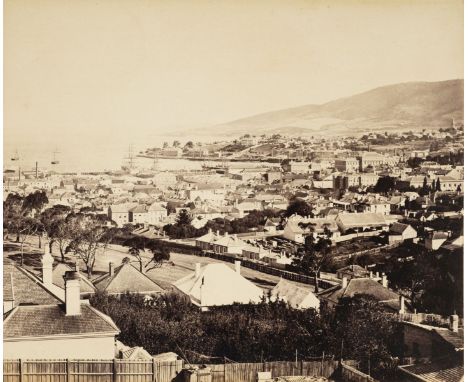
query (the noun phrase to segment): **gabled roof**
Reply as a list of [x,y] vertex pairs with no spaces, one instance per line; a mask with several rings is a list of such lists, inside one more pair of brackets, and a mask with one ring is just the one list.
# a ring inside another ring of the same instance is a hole
[[218,235],[210,230],[204,235],[196,239],[196,241],[211,243],[215,241],[218,237]]
[[[54,268],[52,274],[52,280],[53,284],[65,290],[65,283],[63,277],[66,271],[70,271],[73,269],[67,265],[63,263],[58,263]],[[95,293],[96,289],[90,280],[87,279],[83,274],[79,273],[80,277],[80,293],[82,294]]]
[[398,234],[402,234],[408,227],[412,227],[410,225],[397,222],[396,222],[392,224],[390,228],[390,232]]
[[358,265],[353,264],[355,265],[350,265],[339,269],[337,272],[341,273],[345,273],[346,275],[350,275],[356,278],[362,277],[366,277],[367,276],[369,272],[364,268]]
[[224,235],[214,242],[215,245],[225,246],[226,247],[230,247],[234,246],[241,247],[245,246],[247,244],[242,240],[240,239],[236,236],[228,235]]
[[453,346],[454,350],[456,351],[463,350],[464,348],[464,332],[463,328],[459,328],[457,332],[453,332],[453,331],[446,328],[435,328],[434,331],[440,337],[446,342]]
[[446,240],[448,238],[448,234],[444,232],[436,231],[429,237],[429,239],[436,240]]
[[105,291],[110,294],[120,294],[128,292],[144,294],[152,294],[165,292],[163,288],[162,288],[147,276],[128,263],[127,263],[115,268],[113,276],[108,273],[94,281],[94,284],[97,289],[101,291]]
[[28,272],[15,264],[4,264],[3,275],[3,285],[4,301],[14,301],[15,306],[22,305],[38,305],[62,303],[64,301],[61,300],[44,286],[40,281]]
[[152,356],[142,347],[137,346],[122,352],[122,357],[123,359],[144,360],[151,360]]
[[81,315],[67,316],[65,313],[65,308],[63,304],[59,305],[20,306],[16,307],[7,317],[4,321],[3,331],[4,339],[11,339],[25,337],[43,337],[61,335],[105,334],[118,334],[119,330],[111,318],[87,304],[81,304]]
[[195,305],[202,306],[209,306],[230,305],[234,303],[247,303],[252,302],[256,303],[260,302],[263,296],[263,290],[223,263],[211,263],[202,267],[198,275],[194,272],[179,280],[173,284],[176,288],[188,296]]
[[372,296],[389,307],[393,309],[397,306],[393,302],[398,303],[399,295],[391,290],[383,286],[375,280],[368,278],[353,278],[347,284],[346,288],[338,287],[331,288],[321,293],[320,296],[333,303],[337,304],[340,298],[347,297],[352,297],[358,294],[366,294]]
[[359,227],[372,226],[379,226],[388,225],[388,224],[383,215],[379,213],[343,213],[338,215],[337,219],[339,219],[345,228]]
[[130,208],[128,211],[134,213],[146,213],[147,211],[146,206],[144,205],[137,205],[135,206]]
[[278,298],[282,299],[293,307],[299,307],[307,296],[314,295],[315,299],[319,300],[318,299],[311,290],[298,286],[294,284],[283,279],[281,279],[278,283],[271,291],[271,295]]
[[156,202],[149,206],[148,211],[167,211],[160,203]]
[[432,382],[458,382],[463,381],[464,372],[463,359],[459,360],[455,357],[448,357],[446,358],[440,359],[427,363],[423,363],[405,366],[400,366],[399,369],[404,371],[412,376],[411,380],[417,378],[418,380]]

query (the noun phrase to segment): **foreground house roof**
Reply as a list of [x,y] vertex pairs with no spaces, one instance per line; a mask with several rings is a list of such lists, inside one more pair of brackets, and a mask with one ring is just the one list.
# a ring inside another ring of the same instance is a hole
[[87,304],[81,304],[81,315],[67,316],[65,313],[65,308],[63,304],[57,305],[19,306],[12,310],[3,321],[3,330],[4,340],[34,337],[65,336],[86,335],[92,334],[97,335],[102,334],[115,335],[119,333],[119,330],[111,318]]
[[[63,277],[67,271],[72,271],[72,268],[67,265],[63,263],[58,263],[54,268],[52,274],[52,280],[53,284],[65,290],[65,283]],[[80,273],[80,290],[81,294],[95,293],[96,289],[90,280],[87,279],[84,275]]]
[[11,263],[9,264],[4,264],[3,273],[3,295],[4,301],[14,301],[14,305],[38,305],[63,303],[63,301],[44,286],[42,282],[27,271],[16,265]]
[[163,291],[165,290],[143,273],[142,273],[133,266],[127,263],[115,268],[113,276],[110,272],[94,281],[94,284],[97,289],[101,291],[105,291],[110,294],[122,294],[127,292],[143,294],[153,294],[165,292]]

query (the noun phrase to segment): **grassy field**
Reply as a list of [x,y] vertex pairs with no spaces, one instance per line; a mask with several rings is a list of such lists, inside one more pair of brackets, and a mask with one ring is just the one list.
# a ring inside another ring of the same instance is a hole
[[[194,271],[196,263],[206,264],[210,263],[223,262],[229,267],[233,268],[233,264],[209,258],[175,253],[171,253],[171,261],[174,265],[168,264],[156,269],[150,270],[147,274],[151,279],[166,289],[171,289],[171,284],[183,277]],[[113,262],[115,266],[120,265],[125,257],[131,257],[127,252],[127,248],[117,245],[113,245],[97,255],[92,279],[100,276],[107,272],[109,268],[109,263]],[[44,250],[38,248],[38,238],[32,238],[25,244],[24,266],[36,274],[40,275],[41,271],[41,257]],[[267,274],[247,268],[241,267],[241,274],[254,283],[265,290],[270,290],[279,282],[279,277]],[[19,244],[9,241],[4,241],[4,258],[20,263],[20,249]],[[61,260],[58,248],[54,247],[52,254],[57,261]],[[66,255],[66,262],[71,265],[75,263],[75,258],[71,255]],[[296,283],[295,284],[312,289],[312,286],[306,284]],[[148,261],[150,257],[148,254],[143,255]],[[84,273],[85,269],[81,264],[80,268]]]

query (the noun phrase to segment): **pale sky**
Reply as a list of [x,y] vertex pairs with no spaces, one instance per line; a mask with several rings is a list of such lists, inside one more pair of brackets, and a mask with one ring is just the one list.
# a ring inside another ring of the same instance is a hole
[[5,0],[4,5],[4,132],[6,146],[10,137],[69,135],[89,136],[94,130],[104,133],[163,131],[176,127],[195,127],[220,123],[262,112],[314,103],[320,103],[387,84],[411,81],[436,81],[463,77],[463,1],[349,1],[234,1],[34,0]]

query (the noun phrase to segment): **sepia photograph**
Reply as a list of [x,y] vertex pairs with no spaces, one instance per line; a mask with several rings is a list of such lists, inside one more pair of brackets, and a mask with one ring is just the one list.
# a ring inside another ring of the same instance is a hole
[[3,0],[3,382],[462,382],[464,376],[464,0],[73,0]]

